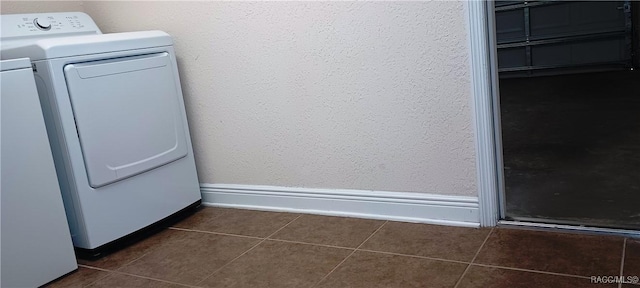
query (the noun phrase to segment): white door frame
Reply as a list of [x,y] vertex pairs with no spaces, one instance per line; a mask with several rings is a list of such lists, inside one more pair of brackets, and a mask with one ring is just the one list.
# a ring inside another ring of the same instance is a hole
[[496,226],[501,216],[500,209],[505,205],[499,205],[503,182],[501,178],[502,159],[501,146],[500,129],[497,129],[500,119],[497,108],[493,106],[498,102],[497,62],[495,51],[490,47],[496,47],[489,41],[495,41],[495,34],[494,15],[488,12],[489,5],[493,5],[493,1],[473,0],[467,2],[471,68],[472,84],[473,111],[476,135],[476,162],[479,208],[479,221],[481,226]]
[[496,226],[499,222],[504,225],[519,226],[540,229],[556,229],[570,231],[619,235],[636,237],[640,237],[640,230],[631,230],[537,223],[499,220],[505,215],[503,162],[499,105],[499,85],[497,69],[495,14],[488,12],[493,11],[494,0],[470,0],[467,4],[471,66],[473,102],[473,112],[476,135],[476,161],[479,208],[479,222],[481,226]]

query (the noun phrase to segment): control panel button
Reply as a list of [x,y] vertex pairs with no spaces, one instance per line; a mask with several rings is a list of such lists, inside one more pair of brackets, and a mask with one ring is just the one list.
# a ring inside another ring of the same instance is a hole
[[41,18],[35,18],[34,21],[35,26],[39,29],[42,30],[50,30],[51,28],[51,24],[47,19]]

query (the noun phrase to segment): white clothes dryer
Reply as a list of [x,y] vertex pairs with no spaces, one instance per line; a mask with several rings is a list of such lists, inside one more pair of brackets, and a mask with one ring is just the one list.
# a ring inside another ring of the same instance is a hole
[[201,198],[172,39],[166,32],[158,31],[102,34],[90,17],[82,12],[2,15],[1,58],[30,57],[32,64],[74,245],[83,254],[97,255],[113,246],[200,204]]

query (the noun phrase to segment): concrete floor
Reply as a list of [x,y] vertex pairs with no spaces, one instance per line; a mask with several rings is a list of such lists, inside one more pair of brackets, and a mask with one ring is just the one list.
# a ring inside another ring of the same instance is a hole
[[500,80],[501,106],[506,195],[506,218],[553,223],[583,224],[589,226],[624,228],[640,230],[640,71],[621,71]]

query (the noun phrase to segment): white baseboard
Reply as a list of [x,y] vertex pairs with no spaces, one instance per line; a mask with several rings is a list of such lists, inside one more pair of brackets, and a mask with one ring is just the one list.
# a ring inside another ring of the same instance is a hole
[[479,220],[478,197],[452,196],[418,193],[377,191],[321,189],[269,186],[228,184],[211,184],[201,183],[202,203],[207,206],[274,211],[351,217],[436,224],[445,225],[471,227],[479,227]]

